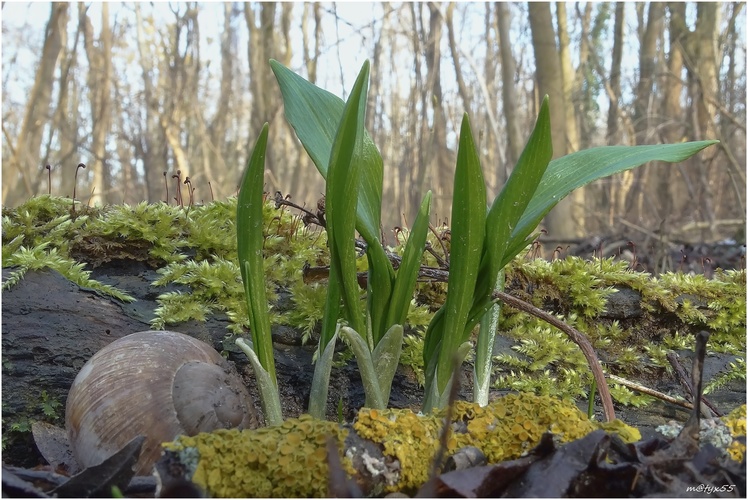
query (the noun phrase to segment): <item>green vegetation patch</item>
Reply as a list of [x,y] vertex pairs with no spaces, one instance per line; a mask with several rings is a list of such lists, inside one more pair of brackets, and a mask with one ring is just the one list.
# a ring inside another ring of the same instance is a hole
[[[160,274],[153,286],[180,285],[188,291],[163,291],[152,327],[161,328],[188,320],[202,321],[218,313],[226,315],[232,333],[245,333],[249,325],[236,252],[236,198],[182,208],[161,203],[71,209],[71,200],[45,195],[32,198],[16,209],[2,209],[2,268],[10,268],[2,289],[13,287],[29,269],[54,269],[72,281],[124,301],[134,300],[127,292],[91,279],[91,269],[112,260],[143,260]],[[734,361],[705,385],[708,393],[736,380],[745,380],[746,322],[746,270],[716,271],[714,278],[670,272],[655,278],[648,273],[631,271],[625,262],[612,259],[586,260],[574,257],[551,261],[518,257],[506,269],[506,291],[552,313],[586,334],[596,349],[607,372],[644,381],[656,379],[672,369],[666,359],[667,352],[693,349],[693,333],[703,328],[711,332],[709,351],[734,355]],[[304,267],[321,268],[329,265],[326,234],[322,228],[308,227],[286,207],[277,208],[269,199],[262,210],[267,295],[271,303],[271,322],[298,328],[305,342],[318,334],[327,290],[326,277],[305,280]],[[563,333],[536,318],[504,306],[498,334],[510,348],[495,357],[494,387],[568,398],[586,398],[592,378],[582,353]],[[401,363],[410,366],[423,385],[423,335],[432,315],[444,303],[446,283],[436,281],[419,281],[408,312]],[[611,319],[605,315],[612,295],[622,290],[638,294],[639,317]],[[451,246],[443,226],[429,236],[423,264],[437,269]],[[619,404],[644,405],[652,399],[613,383],[610,390]],[[409,231],[398,231],[392,253],[401,256]],[[366,257],[357,259],[358,271],[366,271]]]

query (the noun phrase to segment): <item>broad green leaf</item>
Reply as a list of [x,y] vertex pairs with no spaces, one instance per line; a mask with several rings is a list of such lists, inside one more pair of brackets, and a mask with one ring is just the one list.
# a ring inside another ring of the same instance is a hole
[[330,249],[331,269],[331,277],[340,283],[344,309],[344,315],[354,329],[360,332],[364,331],[365,325],[359,302],[360,293],[357,280],[356,261],[356,253],[353,241],[355,237],[356,209],[360,183],[360,157],[363,145],[364,120],[366,104],[369,66],[368,60],[363,66],[345,106],[331,150],[326,188],[326,202],[327,230]]
[[398,366],[403,344],[403,327],[399,323],[391,326],[376,346],[372,352],[372,360],[378,379],[378,383],[385,406],[388,405],[392,382]]
[[245,290],[253,344],[261,365],[268,373],[275,384],[276,378],[270,324],[265,286],[265,277],[262,250],[264,242],[263,233],[263,208],[264,166],[268,134],[268,123],[262,129],[249,158],[247,168],[244,174],[237,202],[237,249],[239,265]]
[[540,183],[525,212],[512,232],[508,250],[501,261],[503,267],[530,242],[528,238],[546,214],[562,199],[574,190],[598,179],[635,168],[647,162],[658,161],[670,163],[679,162],[689,158],[703,149],[720,141],[711,140],[676,144],[633,146],[610,146],[594,148],[574,153],[551,161]]
[[263,367],[253,348],[246,344],[243,339],[239,338],[235,343],[247,356],[253,369],[261,397],[261,403],[265,420],[267,426],[281,425],[283,421],[280,399],[276,384],[272,377]]
[[542,103],[535,127],[516,165],[503,188],[492,204],[486,219],[486,247],[476,290],[476,297],[485,298],[492,293],[512,233],[535,193],[552,157],[552,151],[548,97],[547,95]]
[[322,343],[320,342],[311,386],[309,404],[309,414],[318,419],[324,420],[326,417],[326,409],[329,385],[329,381],[334,355],[335,345],[338,334],[336,332],[327,344],[327,347],[322,347]]
[[442,394],[447,384],[451,370],[452,358],[460,345],[465,342],[464,331],[472,303],[484,242],[486,214],[486,189],[478,155],[474,143],[468,118],[465,113],[462,123],[455,170],[451,222],[450,267],[447,296],[444,306],[444,329],[439,353],[438,370],[442,375],[438,382],[438,392]]
[[[373,341],[377,343],[388,327],[384,322],[394,279],[394,271],[382,247],[379,235],[380,230],[383,176],[383,161],[368,133],[364,131],[362,148],[359,160],[361,172],[360,188],[356,211],[356,228],[368,245],[367,256],[369,267],[367,306],[372,324]],[[312,84],[276,61],[271,60],[270,64],[282,91],[286,119],[294,129],[299,139],[322,176],[327,180],[330,155],[337,128],[343,113],[344,103],[340,98]]]
[[366,396],[365,401],[365,406],[371,408],[384,409],[386,406],[381,389],[379,386],[379,379],[372,358],[372,354],[367,345],[362,335],[347,326],[343,326],[340,330],[340,335],[350,346],[356,358]]
[[[270,64],[278,82],[283,98],[286,118],[320,173],[326,180],[332,146],[343,112],[344,104],[343,100],[331,93],[312,84],[275,60],[271,60]],[[368,133],[364,132],[363,147],[360,158],[362,177],[357,209],[357,229],[364,239],[371,245],[374,240],[379,241],[383,178],[383,163],[379,152]]]
[[429,219],[431,204],[432,194],[429,190],[423,199],[408,238],[400,265],[398,269],[390,302],[386,325],[404,324],[406,319],[408,310],[413,296],[413,292],[419,273],[429,228]]

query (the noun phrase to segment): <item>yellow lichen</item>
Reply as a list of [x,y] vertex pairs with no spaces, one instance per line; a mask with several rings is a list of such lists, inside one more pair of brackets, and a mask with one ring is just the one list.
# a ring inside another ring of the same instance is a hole
[[733,438],[733,441],[727,450],[732,459],[738,462],[742,462],[745,456],[746,446],[735,438],[746,436],[746,405],[743,404],[722,418],[723,421],[730,431]]
[[[344,428],[333,422],[315,420],[306,415],[296,419],[289,419],[280,426],[249,431],[221,430],[192,437],[180,437],[174,442],[164,444],[166,449],[178,452],[196,450],[200,454],[191,480],[205,488],[211,496],[227,497],[318,497],[328,495],[328,467],[326,448],[328,436],[335,436],[340,450],[347,434]],[[582,437],[599,428],[617,433],[627,441],[639,439],[638,431],[618,421],[605,424],[593,423],[573,405],[549,396],[537,396],[524,392],[499,398],[483,408],[473,403],[459,401],[454,404],[451,436],[446,444],[448,455],[466,446],[474,446],[482,450],[490,463],[518,458],[536,446],[545,432],[554,432],[559,442],[568,442]],[[360,437],[381,445],[384,455],[400,464],[384,488],[388,491],[414,492],[427,480],[430,466],[439,446],[439,437],[444,424],[445,411],[427,416],[418,415],[409,410],[385,410],[361,409],[352,427]],[[349,459],[345,458],[342,465],[350,475],[356,477]],[[185,457],[194,456],[194,452],[184,453]]]
[[[517,458],[536,446],[545,432],[551,432],[557,435],[560,442],[568,442],[582,437],[599,428],[616,433],[629,442],[640,439],[639,431],[618,421],[605,424],[592,423],[576,406],[551,397],[524,393],[508,395],[497,399],[484,408],[472,403],[459,401],[454,404],[453,423],[452,427],[454,431],[448,443],[448,454],[466,446],[474,446],[481,449],[491,463]],[[385,455],[396,458],[401,464],[401,475],[398,484],[389,487],[390,491],[415,489],[426,481],[431,460],[438,447],[438,436],[443,424],[444,411],[428,417],[419,417],[409,410],[374,410],[362,409],[354,425],[354,429],[360,436],[382,444]]]
[[[296,419],[289,419],[280,426],[264,428],[250,431],[220,430],[191,437],[181,436],[174,442],[164,444],[165,449],[177,452],[187,449],[196,449],[200,456],[191,480],[203,488],[213,497],[322,497],[328,494],[328,468],[326,443],[329,436],[334,436],[341,450],[347,432],[334,422],[316,420],[306,414]],[[343,465],[352,473],[349,463],[344,458]]]

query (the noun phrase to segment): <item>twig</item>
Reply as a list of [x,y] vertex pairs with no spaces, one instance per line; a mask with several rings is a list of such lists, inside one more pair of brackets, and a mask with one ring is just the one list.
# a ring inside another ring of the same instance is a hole
[[691,410],[694,406],[686,401],[677,399],[673,397],[650,388],[643,386],[639,384],[617,376],[608,374],[607,378],[611,381],[635,390],[662,400],[682,407]]
[[513,307],[543,320],[567,334],[571,340],[579,346],[586,359],[594,377],[598,387],[598,392],[602,401],[605,417],[607,421],[611,421],[616,418],[612,400],[601,365],[592,346],[587,338],[579,331],[548,313],[520,299],[510,295],[504,292],[496,291],[493,296]]
[[[684,389],[686,396],[690,399],[692,403],[696,402],[694,389],[685,370],[679,362],[677,356],[674,352],[669,352],[666,357],[675,371],[676,377]],[[717,416],[722,416],[722,413],[718,411],[714,405],[703,396],[702,396],[701,401],[706,406]],[[712,417],[706,409],[702,407],[701,410],[703,415],[707,418]],[[690,408],[694,408],[692,404]]]
[[48,194],[51,195],[51,165],[47,164],[45,168],[48,172]]
[[[703,388],[702,384],[703,378],[703,368],[706,351],[706,346],[709,336],[707,331],[702,330],[696,336],[695,356],[694,357],[692,371],[692,384],[695,389],[695,401],[700,401],[703,394]],[[688,420],[681,431],[681,435],[690,436],[698,442],[700,427],[700,405],[695,405]]]

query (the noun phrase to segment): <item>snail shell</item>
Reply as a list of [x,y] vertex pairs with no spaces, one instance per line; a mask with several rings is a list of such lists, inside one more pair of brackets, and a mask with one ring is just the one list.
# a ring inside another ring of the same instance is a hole
[[147,436],[136,469],[136,475],[149,474],[154,463],[161,456],[161,443],[172,440],[178,435],[191,435],[223,428],[255,428],[258,424],[252,400],[241,379],[219,353],[205,343],[183,334],[169,331],[145,331],[122,337],[96,353],[83,367],[74,381],[68,396],[66,408],[66,430],[75,457],[81,467],[89,467],[101,463],[138,435]]

